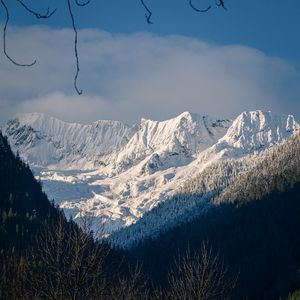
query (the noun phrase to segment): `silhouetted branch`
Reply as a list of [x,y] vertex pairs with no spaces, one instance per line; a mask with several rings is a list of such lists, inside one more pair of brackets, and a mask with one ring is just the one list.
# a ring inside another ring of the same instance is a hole
[[218,0],[219,2],[215,4],[218,6],[224,7],[222,8],[226,10],[228,9],[225,7],[225,5],[224,0]]
[[3,30],[3,51],[6,57],[14,64],[18,66],[27,67],[33,66],[36,62],[36,60],[29,64],[24,64],[16,62],[15,60],[11,58],[9,54],[7,53],[6,46],[6,33],[7,27],[9,20],[9,11],[4,1],[5,0],[0,0],[2,5],[4,8],[6,15],[6,19],[5,24]]
[[75,3],[79,6],[85,6],[89,4],[90,2],[90,0],[89,0],[85,2],[81,3],[77,0],[75,0]]
[[141,3],[147,12],[145,13],[145,17],[147,21],[148,24],[153,24],[152,20],[151,22],[152,13],[145,3],[143,2],[145,1],[141,0]]
[[193,10],[195,10],[197,12],[204,12],[202,13],[206,12],[211,9],[211,5],[210,5],[205,9],[201,10],[197,8],[193,5],[192,0],[190,0],[189,3],[189,4]]
[[[69,13],[72,21],[72,25],[74,33],[74,48],[76,63],[76,73],[74,79],[74,87],[77,93],[80,95],[82,94],[82,90],[79,90],[77,86],[77,80],[79,73],[80,70],[79,65],[78,48],[77,50],[78,38],[78,34],[77,29],[75,23],[74,15],[73,14],[71,5],[70,0],[67,0]],[[79,5],[78,4],[77,0],[75,0],[77,5]]]
[[[76,73],[74,77],[74,87],[77,93],[81,95],[83,90],[79,90],[77,86],[77,80],[80,72],[78,50],[78,34],[73,13],[71,1],[78,6],[82,7],[88,5],[90,2],[90,0],[67,0],[69,14],[71,18],[73,31],[74,31],[74,49],[76,65]],[[6,4],[5,0],[0,0],[5,12],[6,18],[3,30],[3,51],[8,60],[9,60],[15,65],[24,67],[28,67],[32,66],[36,63],[36,59],[32,63],[26,64],[16,62],[8,53],[7,50],[6,41],[7,29],[10,17],[9,10]],[[21,0],[16,1],[28,12],[33,15],[38,19],[47,19],[51,17],[57,10],[57,8],[50,11],[49,6],[45,14],[41,14],[31,8]],[[144,0],[139,0],[146,11],[145,16],[148,24],[153,24],[152,19],[152,12],[149,8],[145,3]],[[189,4],[191,8],[197,12],[206,12],[212,8],[211,4],[205,9],[199,9],[193,4],[193,0],[189,0]],[[225,0],[215,0],[217,6],[222,7],[226,10],[225,4]]]
[[37,19],[40,19],[45,18],[43,19],[49,18],[55,13],[57,9],[55,9],[50,12],[49,6],[46,13],[46,14],[43,15],[43,14],[38,13],[35,11],[29,8],[23,1],[19,0],[17,0],[23,7],[26,10],[30,13],[34,15]]
[[218,253],[214,253],[207,242],[203,242],[201,248],[201,252],[199,253],[192,254],[188,247],[186,254],[178,259],[175,263],[176,268],[169,275],[170,287],[168,299],[176,300],[189,299],[199,299],[203,300],[220,299],[231,299],[231,292],[235,289],[238,277],[232,278],[231,277],[227,268]]

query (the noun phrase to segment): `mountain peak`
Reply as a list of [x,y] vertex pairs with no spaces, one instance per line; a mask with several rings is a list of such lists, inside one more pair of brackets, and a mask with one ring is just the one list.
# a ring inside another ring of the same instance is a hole
[[295,120],[293,115],[275,115],[270,111],[255,110],[257,111],[246,111],[242,113],[233,121],[232,126],[228,129],[227,133],[220,141],[221,143],[225,142],[232,147],[247,150],[258,150],[280,142],[295,132],[300,128],[299,124]]
[[[118,156],[113,168],[117,173],[124,171],[139,163],[148,157],[150,159],[141,167],[143,171],[149,167],[146,166],[160,165],[156,170],[161,170],[173,166],[178,166],[190,162],[199,152],[213,145],[220,138],[225,134],[227,129],[231,123],[231,121],[219,119],[207,116],[203,116],[188,112],[185,112],[173,118],[163,121],[157,121],[142,119],[139,130],[134,135]],[[152,173],[154,168],[150,167]]]
[[188,111],[186,111],[177,116],[177,118],[181,118],[194,119],[199,117],[201,116],[195,113],[192,113]]
[[107,163],[113,157],[107,157],[124,146],[133,135],[136,129],[118,121],[110,121],[100,120],[91,124],[67,123],[45,114],[35,113],[28,114],[19,114],[14,119],[10,120],[4,128],[4,132],[8,137],[12,145],[14,150],[18,150],[25,160],[35,166],[50,166],[64,168],[84,168],[92,169],[96,167]]
[[63,121],[57,118],[44,113],[32,112],[34,113],[20,113],[15,115],[12,120],[16,120],[22,124],[31,125],[35,127],[37,126],[39,127],[43,124],[44,124],[49,127],[49,124],[59,123],[76,124],[78,123],[71,123]]

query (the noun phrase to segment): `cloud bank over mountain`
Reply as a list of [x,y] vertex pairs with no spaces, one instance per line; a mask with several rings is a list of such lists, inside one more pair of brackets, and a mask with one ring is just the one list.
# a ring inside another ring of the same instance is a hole
[[33,26],[35,27],[13,27],[8,31],[7,48],[12,57],[21,62],[29,62],[36,58],[38,63],[32,68],[21,68],[13,65],[5,59],[3,53],[0,57],[0,118],[3,122],[16,113],[33,111],[46,113],[68,121],[89,122],[99,119],[113,119],[131,123],[138,122],[141,116],[154,119],[166,119],[186,110],[202,113],[232,117],[245,110],[261,109],[284,113],[292,112],[299,118],[300,73],[292,63],[276,57],[269,57],[258,50],[249,47],[238,45],[221,46],[182,36],[158,36],[147,33],[123,34],[114,34],[94,29],[79,30],[79,47],[81,72],[79,76],[78,86],[84,90],[83,96],[77,96],[73,88],[73,79],[75,71],[75,61],[73,53],[73,32],[68,29],[52,29],[48,27]]

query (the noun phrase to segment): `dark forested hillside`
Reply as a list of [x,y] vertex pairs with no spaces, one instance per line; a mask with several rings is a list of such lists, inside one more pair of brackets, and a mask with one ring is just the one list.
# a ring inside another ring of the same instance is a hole
[[[105,244],[95,241],[89,227],[89,220],[83,220],[81,229],[72,221],[67,220],[62,211],[49,202],[46,195],[42,191],[40,183],[36,181],[29,167],[13,154],[5,138],[0,134],[0,299],[97,299],[101,298],[105,299],[117,293],[125,293],[131,281],[123,276],[122,270],[126,270],[126,266],[121,263],[121,255],[112,250]],[[129,295],[133,295],[133,288]]]
[[252,201],[238,207],[232,204],[226,204],[217,206],[204,215],[200,216],[192,221],[181,225],[152,241],[150,240],[134,250],[132,254],[133,258],[143,262],[145,268],[156,284],[163,283],[167,285],[167,275],[178,255],[186,252],[188,248],[192,251],[199,252],[203,241],[208,242],[223,258],[232,276],[238,275],[238,283],[233,295],[233,299],[276,299],[287,296],[289,292],[300,287],[300,183],[296,183],[294,187],[283,192],[275,191],[263,197],[258,201]]
[[58,218],[59,211],[48,201],[47,197],[42,191],[40,183],[35,180],[31,171],[28,166],[21,161],[20,158],[15,156],[10,149],[7,140],[0,133],[0,223],[0,245],[1,251],[6,251],[10,249],[16,250],[25,248],[33,242],[37,231],[47,218],[53,219]]
[[217,204],[220,203],[228,203],[232,202],[237,203],[242,203],[253,200],[259,199],[268,194],[274,191],[283,191],[293,186],[295,183],[300,182],[300,132],[298,132],[278,146],[275,146],[268,149],[260,155],[254,160],[252,166],[245,171],[241,176],[237,176],[233,182],[213,201]]

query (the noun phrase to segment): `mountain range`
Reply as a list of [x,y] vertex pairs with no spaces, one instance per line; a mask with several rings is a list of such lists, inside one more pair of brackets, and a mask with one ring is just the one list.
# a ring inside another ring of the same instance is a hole
[[206,116],[185,112],[174,118],[164,121],[157,121],[142,119],[140,123],[130,126],[117,121],[100,120],[88,125],[64,122],[44,114],[35,113],[19,115],[12,119],[2,128],[3,134],[7,136],[13,150],[18,153],[33,169],[36,177],[42,182],[44,192],[62,208],[68,216],[72,216],[76,219],[85,215],[93,220],[94,231],[102,236],[106,236],[112,244],[123,247],[132,247],[145,237],[153,237],[177,224],[205,212],[213,205],[226,201],[226,191],[233,190],[239,178],[251,173],[268,156],[276,157],[282,146],[298,133],[300,126],[292,115],[275,115],[270,112],[258,111],[242,112],[235,120]]

